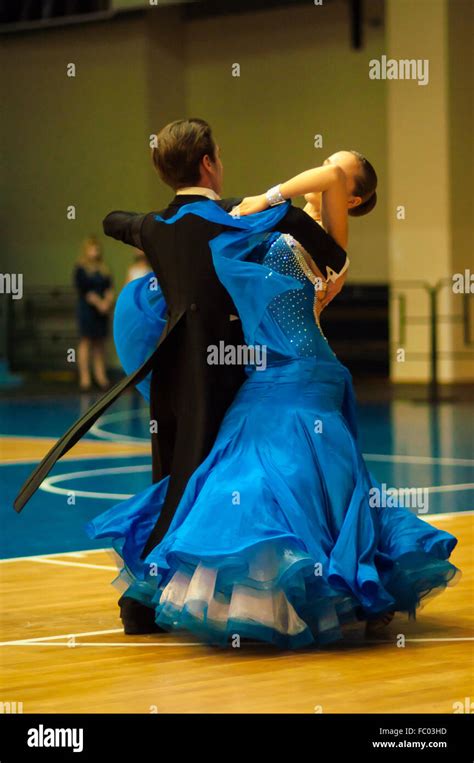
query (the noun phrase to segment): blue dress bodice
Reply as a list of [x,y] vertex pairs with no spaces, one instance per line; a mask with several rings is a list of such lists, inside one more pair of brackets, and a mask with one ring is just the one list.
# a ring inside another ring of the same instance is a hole
[[[297,256],[297,251],[304,257],[304,251],[300,244],[290,235],[276,233],[271,236],[267,250],[260,263],[269,269],[267,277],[271,279],[274,273],[279,273],[297,280],[302,287],[281,292],[270,301],[255,335],[256,343],[267,346],[267,365],[286,360],[302,358],[315,358],[340,364],[315,319],[313,308],[315,296],[315,287],[301,268]],[[246,335],[245,313],[242,317],[244,336]]]

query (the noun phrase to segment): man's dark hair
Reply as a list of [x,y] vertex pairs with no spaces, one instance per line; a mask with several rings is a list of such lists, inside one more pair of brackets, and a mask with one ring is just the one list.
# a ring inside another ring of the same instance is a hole
[[153,148],[152,157],[154,165],[163,181],[175,190],[183,187],[196,185],[200,178],[200,164],[203,157],[207,154],[214,161],[216,157],[216,146],[210,126],[206,121],[196,118],[173,121],[164,127],[157,136],[157,146]]

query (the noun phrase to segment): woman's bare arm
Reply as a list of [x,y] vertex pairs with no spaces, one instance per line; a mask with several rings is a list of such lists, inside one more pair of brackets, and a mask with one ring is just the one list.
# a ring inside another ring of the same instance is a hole
[[338,165],[328,164],[305,171],[280,184],[280,192],[285,199],[292,198],[296,196],[304,196],[307,194],[315,194],[329,190],[335,187],[339,187],[345,191],[345,175],[342,169]]
[[346,249],[348,242],[348,221],[347,192],[345,182],[341,186],[337,184],[322,192],[321,199],[321,220],[323,227],[342,248]]
[[[346,180],[344,172],[339,166],[328,164],[323,166],[307,170],[280,184],[279,189],[283,198],[288,199],[298,196],[322,193],[322,217],[323,227],[341,247],[345,248],[347,244],[347,201]],[[246,197],[231,213],[237,216],[243,216],[265,210],[269,207],[268,199],[264,193],[253,197]]]

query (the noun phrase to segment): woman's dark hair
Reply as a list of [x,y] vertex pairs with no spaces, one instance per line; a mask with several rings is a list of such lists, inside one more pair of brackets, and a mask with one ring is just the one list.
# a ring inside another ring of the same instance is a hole
[[152,155],[153,163],[163,181],[175,190],[187,186],[193,186],[198,183],[200,176],[200,162],[207,153],[214,161],[216,156],[216,146],[212,133],[210,125],[202,119],[192,118],[193,119],[177,120],[167,125],[157,134],[157,146],[153,148]]
[[377,202],[377,195],[376,191],[377,183],[377,175],[371,163],[361,154],[353,149],[349,151],[359,160],[360,168],[360,172],[356,175],[353,195],[361,197],[362,201],[360,205],[350,208],[347,213],[351,216],[362,216],[368,214],[375,206]]

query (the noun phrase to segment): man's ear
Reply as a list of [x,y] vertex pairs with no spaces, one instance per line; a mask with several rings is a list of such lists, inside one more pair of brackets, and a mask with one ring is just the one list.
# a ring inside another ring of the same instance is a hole
[[201,161],[203,168],[207,171],[212,171],[213,165],[214,163],[207,153],[206,155],[204,155]]

